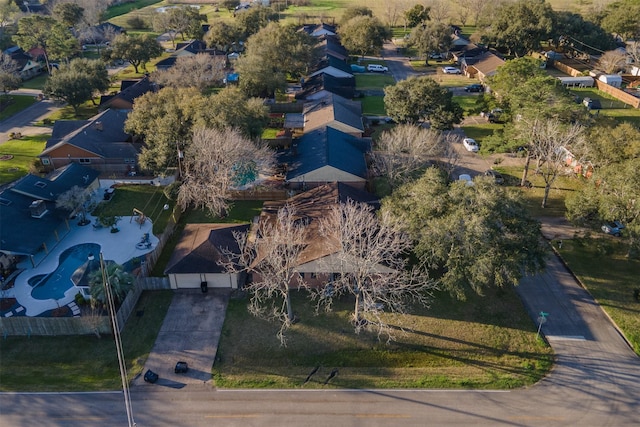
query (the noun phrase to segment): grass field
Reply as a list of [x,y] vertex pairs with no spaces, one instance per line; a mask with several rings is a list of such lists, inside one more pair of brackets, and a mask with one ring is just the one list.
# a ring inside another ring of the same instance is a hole
[[276,337],[277,325],[252,317],[246,310],[246,300],[232,300],[229,305],[218,352],[222,362],[216,362],[213,370],[216,387],[269,388],[300,388],[308,373],[316,366],[320,366],[318,373],[304,388],[320,388],[331,369],[340,369],[328,387],[355,388],[454,388],[507,389],[531,384],[540,379],[552,365],[551,349],[535,338],[536,330],[513,290],[490,293],[484,298],[472,297],[466,302],[453,301],[448,294],[438,294],[430,310],[416,307],[406,318],[391,314],[386,318],[396,330],[396,341],[389,344],[379,341],[374,333],[366,332],[356,335],[349,321],[354,302],[347,298],[338,302],[331,313],[312,314],[315,310],[303,294],[293,293],[293,307],[300,321],[289,329],[287,347],[281,347]]
[[355,74],[356,86],[356,90],[371,90],[382,89],[387,86],[394,85],[395,81],[391,75],[386,73],[382,74],[370,73],[364,74]]
[[47,73],[43,73],[35,77],[30,79],[23,82],[21,87],[27,89],[33,89],[42,90],[47,79],[48,79],[48,75]]
[[362,106],[362,111],[363,115],[375,115],[386,116],[386,111],[384,101],[384,96],[366,96],[360,99]]
[[31,166],[39,153],[43,150],[46,140],[52,135],[39,135],[35,136],[25,136],[21,139],[17,140],[10,140],[0,145],[0,156],[7,155],[13,156],[13,158],[6,160],[0,160],[0,184],[6,184],[28,174]]
[[[71,391],[121,390],[121,382],[114,342],[110,336],[104,336],[100,339],[91,334],[90,336],[12,337],[0,340],[0,391],[48,391],[52,392]],[[142,371],[144,364],[153,345],[173,295],[173,291],[157,291],[153,292],[143,292],[134,311],[144,313],[140,316],[131,316],[121,335],[129,379],[131,380]]]
[[[112,199],[108,202],[102,203],[91,213],[96,216],[101,215],[131,216],[134,208],[142,211],[153,223],[153,233],[158,234],[162,233],[166,227],[174,206],[176,202],[168,200],[163,192],[163,187],[159,187],[148,185],[128,185],[128,186],[118,186]],[[169,209],[165,210],[163,208],[165,204],[169,204]]]

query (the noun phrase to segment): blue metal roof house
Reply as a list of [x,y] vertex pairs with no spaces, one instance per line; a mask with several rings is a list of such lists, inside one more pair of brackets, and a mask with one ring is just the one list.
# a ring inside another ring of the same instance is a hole
[[341,182],[358,189],[364,189],[367,181],[367,169],[365,153],[370,150],[370,143],[328,126],[325,126],[306,133],[296,141],[284,159],[288,166],[286,181],[291,188],[306,189],[333,182]]

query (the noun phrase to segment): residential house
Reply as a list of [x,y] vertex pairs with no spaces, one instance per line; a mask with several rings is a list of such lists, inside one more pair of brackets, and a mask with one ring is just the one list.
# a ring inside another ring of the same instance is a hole
[[313,68],[316,70],[309,75],[310,78],[322,73],[330,75],[337,78],[346,78],[353,77],[352,71],[350,67],[346,61],[340,59],[330,55],[328,55],[323,59]]
[[473,43],[469,43],[459,46],[454,46],[450,52],[454,60],[459,64],[461,64],[464,58],[473,58],[481,55],[488,50]]
[[72,163],[53,172],[45,178],[30,174],[20,179],[14,185],[0,192],[0,251],[8,255],[29,257],[34,266],[71,230],[68,221],[69,215],[68,211],[57,208],[55,202],[60,195],[75,186],[83,188],[88,192],[92,192],[99,187],[98,177],[99,173],[94,170],[75,163]]
[[113,40],[117,35],[126,34],[126,30],[122,27],[108,22],[104,22],[100,24],[88,27],[76,34],[81,45],[85,45],[89,44],[94,45],[107,44]]
[[313,37],[333,36],[337,36],[336,26],[325,23],[323,23],[316,25],[306,25],[302,27],[301,31],[306,33]]
[[17,64],[18,68],[18,74],[23,81],[31,78],[45,71],[45,65],[41,62],[33,58],[24,51],[24,50],[17,46],[13,46],[5,50],[3,53],[10,56]]
[[477,78],[482,82],[486,82],[488,77],[492,76],[498,71],[496,70],[506,62],[503,59],[497,55],[489,51],[486,51],[481,54],[473,57],[463,57],[460,63],[463,73],[472,78]]
[[226,52],[211,48],[207,48],[204,41],[196,40],[192,40],[187,42],[177,43],[175,52],[172,55],[156,63],[156,68],[160,70],[165,70],[170,68],[175,65],[176,61],[181,57],[188,57],[200,54],[207,54],[220,60],[222,68],[226,68],[227,57]]
[[303,111],[304,119],[304,128],[305,132],[311,131],[321,127],[328,126],[336,129],[356,137],[361,137],[364,131],[362,119],[362,109],[360,101],[352,101],[329,92],[325,97],[305,103]]
[[145,76],[144,78],[137,80],[122,80],[120,92],[116,94],[101,96],[99,107],[100,110],[112,109],[119,110],[132,110],[136,98],[137,98],[148,92],[156,92],[159,90],[158,85],[151,81],[149,77]]
[[[344,265],[344,258],[340,256],[342,250],[340,240],[333,235],[321,232],[320,227],[321,221],[328,216],[335,207],[350,200],[359,203],[366,203],[375,208],[379,208],[379,199],[374,195],[354,188],[346,184],[333,182],[312,189],[296,195],[284,201],[265,202],[258,223],[258,230],[262,222],[273,222],[277,219],[278,210],[286,206],[293,208],[296,216],[306,227],[306,245],[299,255],[295,267],[296,271],[307,284],[312,287],[320,287],[329,283],[338,272],[348,271],[349,267]],[[298,280],[294,279],[289,286],[298,287]],[[387,271],[388,267],[380,266],[380,271]]]
[[324,98],[330,94],[334,94],[347,99],[352,99],[355,95],[355,77],[338,78],[323,72],[305,80],[301,86],[301,90],[295,94],[295,98],[310,101],[316,100]]
[[126,110],[108,109],[88,120],[59,120],[55,122],[51,138],[47,142],[43,151],[38,156],[45,167],[49,170],[57,169],[70,163],[78,163],[92,168],[102,173],[111,174],[135,174],[137,167],[137,157],[142,147],[141,143],[133,141],[131,136],[124,131],[124,124],[128,114]]
[[327,125],[306,133],[293,143],[291,148],[281,159],[286,164],[287,172],[285,178],[286,185],[293,189],[306,189],[332,182],[341,182],[362,190],[366,187],[367,179],[367,167],[365,155],[370,149],[369,141],[357,138]]
[[336,38],[328,36],[324,36],[321,40],[316,46],[318,52],[321,58],[325,58],[331,56],[338,59],[345,61],[349,60],[349,54],[347,50],[340,43]]
[[239,233],[246,233],[250,225],[224,224],[187,224],[184,229],[164,272],[168,276],[173,289],[194,288],[200,288],[202,284],[206,283],[208,287],[237,289],[243,282],[244,274],[227,272],[226,264],[234,261],[229,259],[229,252],[237,254],[240,250],[234,234]]

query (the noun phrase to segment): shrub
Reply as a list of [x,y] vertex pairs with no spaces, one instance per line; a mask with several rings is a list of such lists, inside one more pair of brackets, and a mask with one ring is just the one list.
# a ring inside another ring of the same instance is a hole
[[145,29],[147,28],[147,24],[145,20],[139,16],[133,16],[129,18],[126,20],[128,26],[135,30],[140,30]]
[[172,200],[172,201],[177,199],[178,194],[180,186],[180,183],[176,181],[168,185],[164,188],[163,193],[167,199]]
[[82,293],[78,292],[75,296],[74,299],[77,305],[80,306],[86,304],[86,301]]

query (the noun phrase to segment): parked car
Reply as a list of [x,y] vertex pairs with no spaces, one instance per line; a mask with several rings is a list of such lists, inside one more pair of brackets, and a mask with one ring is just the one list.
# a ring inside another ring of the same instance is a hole
[[498,184],[502,184],[504,183],[504,179],[502,175],[498,172],[494,170],[490,169],[490,170],[485,171],[484,175],[488,177],[492,177],[493,178],[495,183]]
[[463,89],[467,92],[484,92],[484,86],[481,84],[472,84],[467,86]]
[[466,182],[464,183],[468,186],[473,186],[474,184],[474,183],[470,175],[468,174],[460,174],[458,178],[459,181]]
[[429,56],[430,59],[438,60],[442,60],[445,59],[445,55],[444,55],[441,53],[433,52],[435,53],[431,53]]
[[610,221],[612,222],[607,222],[603,224],[601,228],[604,233],[619,237],[622,235],[622,231],[625,227],[626,226],[619,221]]
[[355,64],[351,64],[350,67],[352,72],[364,73],[366,71],[366,67],[359,65]]
[[383,73],[388,71],[388,67],[378,64],[368,64],[367,67],[367,71],[372,72],[381,72]]
[[596,99],[592,99],[586,96],[583,100],[583,105],[589,109],[589,110],[594,109],[598,109],[598,110],[602,108],[600,100]]
[[461,70],[455,67],[454,67],[446,66],[448,67],[443,67],[442,70],[444,74],[461,74]]
[[479,148],[478,144],[474,139],[470,138],[464,138],[463,141],[463,145],[467,151],[474,152],[478,152]]

